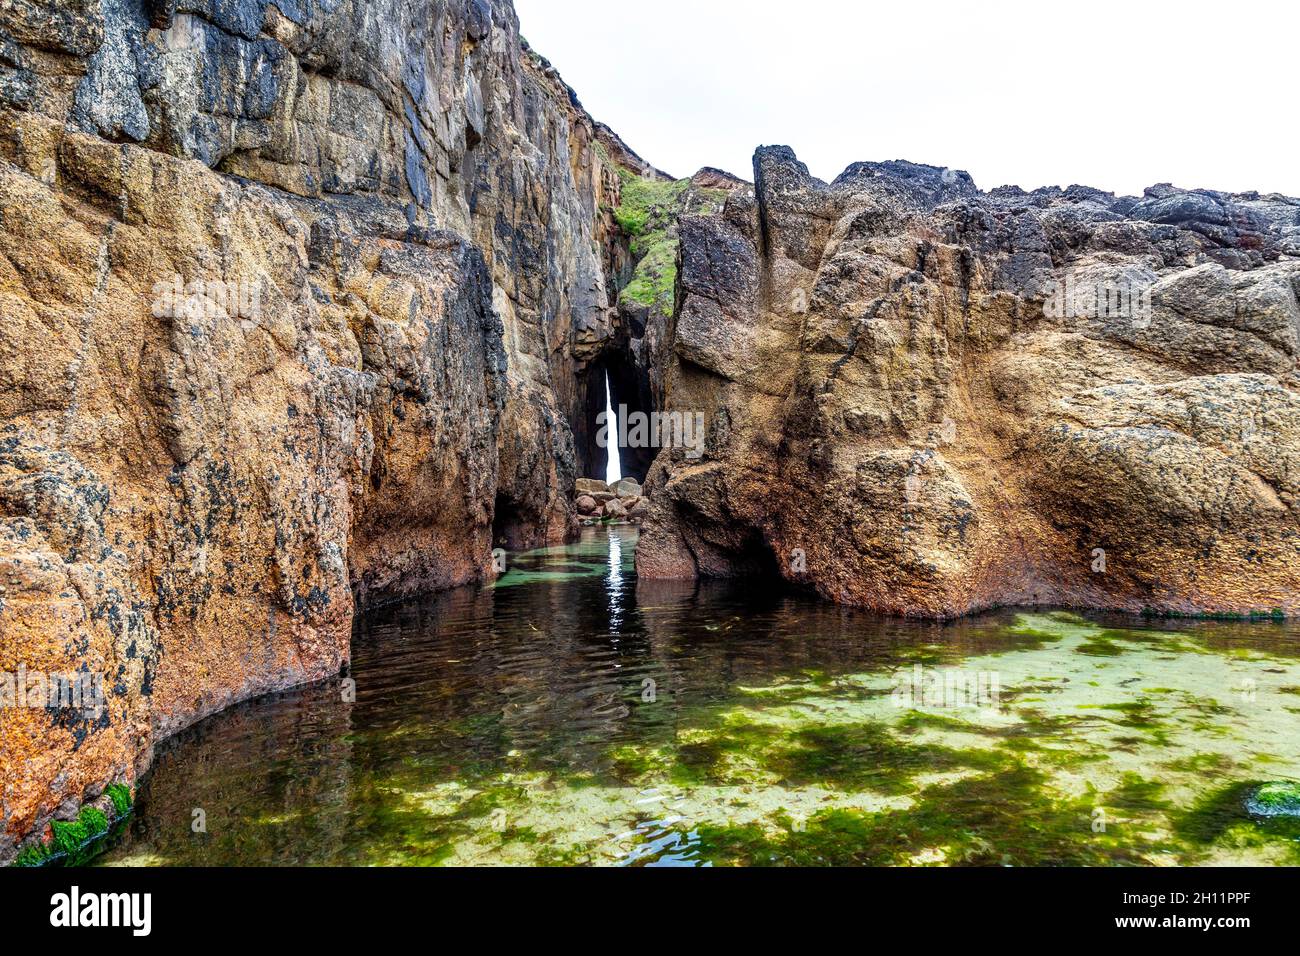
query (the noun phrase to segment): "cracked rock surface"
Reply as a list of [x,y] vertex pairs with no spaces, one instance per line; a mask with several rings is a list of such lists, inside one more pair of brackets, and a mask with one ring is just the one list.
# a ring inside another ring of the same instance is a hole
[[704,412],[710,426],[704,458],[691,461],[679,450],[660,453],[646,487],[653,505],[638,551],[638,571],[648,578],[776,573],[842,603],[907,615],[952,616],[1000,604],[1041,603],[1189,613],[1295,612],[1300,606],[1300,407],[1296,360],[1300,341],[1300,199],[1153,187],[1139,200],[1083,188],[979,192],[966,174],[904,162],[855,164],[831,185],[816,181],[787,147],[771,147],[755,156],[756,193],[733,195],[721,215],[683,220],[676,338],[667,379],[668,411]]
[[93,719],[41,708],[0,711],[0,863],[115,780],[132,781],[150,762],[155,741],[240,699],[337,674],[347,664],[353,612],[375,602],[490,577],[495,533],[519,548],[562,540],[575,525],[573,420],[587,409],[582,363],[611,333],[614,302],[606,287],[627,249],[609,210],[619,205],[620,169],[636,156],[588,115],[548,63],[525,46],[507,0],[14,0],[0,5],[0,670],[101,675],[107,707]]

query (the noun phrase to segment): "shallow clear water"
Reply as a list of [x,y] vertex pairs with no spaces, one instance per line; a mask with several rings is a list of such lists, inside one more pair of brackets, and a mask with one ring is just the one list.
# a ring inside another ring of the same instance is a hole
[[[161,748],[125,837],[101,862],[116,865],[355,864],[819,865],[840,864],[1106,865],[1111,864],[1300,864],[1300,826],[1292,816],[1252,816],[1249,799],[1261,783],[1300,780],[1300,627],[1273,623],[1150,622],[1104,615],[1005,611],[946,625],[876,618],[754,584],[637,584],[633,568],[634,530],[589,528],[579,545],[522,555],[495,588],[469,589],[381,610],[358,622],[354,651],[355,703],[341,681],[254,701],[206,721]],[[198,809],[207,832],[193,832]]]

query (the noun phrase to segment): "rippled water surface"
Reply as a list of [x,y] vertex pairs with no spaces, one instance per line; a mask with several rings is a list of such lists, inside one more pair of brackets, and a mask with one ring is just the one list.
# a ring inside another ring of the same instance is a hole
[[[1263,783],[1300,780],[1300,632],[1295,625],[1152,622],[1099,615],[1007,611],[948,625],[880,619],[756,585],[636,583],[633,530],[589,529],[579,545],[522,555],[495,588],[465,590],[376,612],[358,623],[354,649],[355,703],[339,681],[249,703],[198,725],[162,747],[124,839],[101,862],[120,865],[355,864],[819,865],[824,864],[1106,865],[1111,864],[1300,864],[1300,825],[1287,813],[1263,815],[1252,798]],[[207,832],[193,832],[198,809]]]

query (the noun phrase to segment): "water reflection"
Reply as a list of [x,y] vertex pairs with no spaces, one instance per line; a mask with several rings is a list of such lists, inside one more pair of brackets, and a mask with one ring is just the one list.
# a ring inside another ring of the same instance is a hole
[[624,577],[622,550],[624,535],[623,530],[615,528],[609,535],[609,558],[607,584],[608,603],[611,634],[616,637],[622,622],[622,612]]
[[[950,624],[883,619],[743,582],[638,582],[633,571],[634,528],[589,529],[580,544],[518,556],[496,587],[463,590],[380,610],[358,621],[354,641],[355,705],[329,683],[253,702],[203,722],[162,747],[127,837],[105,862],[178,865],[269,864],[351,865],[514,864],[705,865],[714,862],[1099,864],[1113,862],[1283,862],[1299,843],[1269,842],[1242,813],[1238,788],[1258,779],[1300,777],[1300,642],[1294,625],[1168,624],[1091,614],[1090,620],[1004,611]],[[917,666],[999,672],[1004,706],[996,713],[899,709],[891,704],[891,675]],[[1103,838],[1092,832],[1094,806],[1104,806],[1113,823]],[[207,811],[208,833],[190,831],[195,807]],[[1185,815],[1213,799],[1203,818]]]

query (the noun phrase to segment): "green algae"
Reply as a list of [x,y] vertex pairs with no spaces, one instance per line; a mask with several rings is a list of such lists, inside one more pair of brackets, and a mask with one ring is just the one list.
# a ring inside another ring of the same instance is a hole
[[1008,633],[1024,639],[1017,644],[1017,649],[1036,647],[1070,638],[1084,638],[1096,635],[1099,629],[1075,615],[1062,613],[1040,614],[1019,614],[1014,623],[1007,628]]
[[105,788],[104,792],[114,809],[112,817],[97,807],[89,804],[82,807],[76,818],[70,821],[52,821],[50,825],[51,836],[48,842],[36,842],[24,848],[15,858],[13,865],[20,868],[42,867],[52,865],[81,866],[96,857],[112,837],[123,828],[133,806],[131,789],[124,784],[114,783]]
[[1104,640],[1099,637],[1080,644],[1076,649],[1078,653],[1096,657],[1117,657],[1124,653],[1123,649],[1112,641]]
[[920,730],[929,729],[967,733],[987,734],[992,732],[988,728],[946,715],[910,710],[896,724],[901,733],[914,733]]
[[918,774],[948,771],[963,768],[985,768],[1002,764],[1004,759],[994,751],[976,748],[960,749],[930,744],[904,743],[882,727],[869,725],[840,725],[805,728],[796,732],[791,740],[768,755],[767,766],[783,780],[796,786],[818,785],[844,791],[866,790],[889,795],[909,793],[917,789],[914,779]]
[[52,836],[49,846],[49,858],[62,857],[67,865],[76,865],[88,858],[86,852],[88,844],[108,834],[107,819],[103,813],[92,808],[84,808],[75,821],[53,821],[50,826]]
[[1172,804],[1165,796],[1167,784],[1147,778],[1136,772],[1129,771],[1124,774],[1119,785],[1106,795],[1106,805],[1133,815],[1151,815],[1165,812],[1171,808]]
[[105,787],[105,793],[113,805],[118,816],[125,816],[132,808],[132,795],[129,787],[120,783],[115,783]]
[[[596,545],[589,541],[575,546],[557,546],[515,555],[507,555],[507,571],[492,585],[496,589],[517,588],[525,585],[546,584],[561,584],[569,582],[602,578],[610,572],[611,545],[607,543]],[[618,570],[630,574],[634,571],[636,534],[630,533],[624,545],[619,547]]]
[[1055,798],[1044,794],[1045,776],[1032,768],[1014,767],[999,773],[979,776],[929,788],[907,809],[872,812],[840,808],[821,811],[805,821],[795,821],[788,813],[775,814],[766,825],[756,822],[726,826],[707,824],[698,826],[700,855],[713,864],[759,866],[886,866],[932,864],[979,866],[1056,865],[1100,865],[1142,862],[1139,854],[1125,846],[1121,835],[1093,832],[1094,806],[1087,798]]
[[552,583],[563,582],[582,577],[600,577],[607,573],[607,567],[593,563],[567,562],[563,564],[553,564],[543,569],[511,569],[494,583],[495,588],[505,588],[538,583]]
[[1238,781],[1214,789],[1200,797],[1194,804],[1174,816],[1173,831],[1205,855],[1214,848],[1238,851],[1269,850],[1274,861],[1300,866],[1300,818],[1281,815],[1260,818],[1252,815],[1249,808],[1251,799],[1265,784],[1258,781]]
[[1238,762],[1223,754],[1215,753],[1198,753],[1163,762],[1162,766],[1169,770],[1190,774],[1226,774],[1234,770]]
[[616,781],[625,784],[632,784],[651,776],[666,777],[671,775],[673,770],[673,756],[663,749],[626,744],[608,751],[608,771]]

